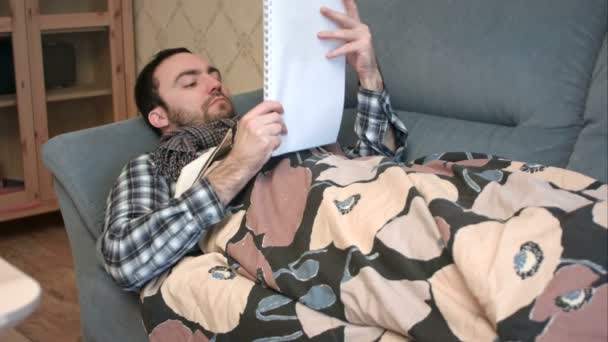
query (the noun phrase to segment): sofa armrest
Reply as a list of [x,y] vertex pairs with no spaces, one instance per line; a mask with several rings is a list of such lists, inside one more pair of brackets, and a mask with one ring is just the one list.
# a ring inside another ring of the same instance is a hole
[[99,264],[95,252],[95,240],[85,227],[85,223],[80,216],[74,202],[58,180],[54,179],[55,191],[61,207],[61,212],[69,238],[75,267],[79,301],[82,332],[85,341],[146,341],[147,337],[142,322],[137,294],[122,291]]
[[104,221],[105,201],[111,186],[127,161],[143,153],[154,149],[158,140],[157,135],[149,129],[143,119],[139,117],[133,119],[80,131],[59,135],[49,140],[42,148],[42,159],[46,166],[65,189],[68,195],[73,201],[87,228],[96,238],[99,234]]

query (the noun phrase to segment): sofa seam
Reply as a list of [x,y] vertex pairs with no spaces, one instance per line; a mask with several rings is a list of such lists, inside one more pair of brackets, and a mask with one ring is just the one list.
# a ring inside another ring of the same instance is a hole
[[588,102],[591,92],[591,88],[595,79],[594,76],[600,57],[601,53],[603,49],[607,44],[608,40],[608,31],[604,31],[604,35],[600,45],[596,52],[593,65],[588,82],[586,89],[585,97],[583,103],[582,109],[578,116],[581,118],[582,125],[579,133],[576,140],[573,145],[568,156],[567,168],[570,163],[574,154],[575,148],[580,139],[580,135],[585,127],[585,114],[587,111],[588,106]]

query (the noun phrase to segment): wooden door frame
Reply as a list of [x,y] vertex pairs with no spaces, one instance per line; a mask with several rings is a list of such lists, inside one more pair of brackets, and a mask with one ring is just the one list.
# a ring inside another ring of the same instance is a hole
[[48,124],[48,118],[46,96],[46,91],[44,83],[43,54],[42,56],[42,33],[40,21],[40,13],[38,0],[25,0],[25,8],[26,14],[28,39],[32,94],[32,100],[34,119],[34,133],[38,160],[40,197],[42,201],[53,199],[54,195],[51,173],[44,166],[40,158],[41,152],[41,146],[49,139]]
[[108,39],[110,51],[112,82],[113,120],[116,121],[127,119],[126,98],[125,69],[123,35],[123,11],[122,0],[107,0],[107,8],[110,19],[109,35]]
[[135,102],[134,87],[136,79],[135,47],[134,39],[133,13],[133,0],[122,0],[123,16],[123,50],[125,71],[124,75],[125,75],[126,112],[128,118],[136,117],[138,115],[138,111]]

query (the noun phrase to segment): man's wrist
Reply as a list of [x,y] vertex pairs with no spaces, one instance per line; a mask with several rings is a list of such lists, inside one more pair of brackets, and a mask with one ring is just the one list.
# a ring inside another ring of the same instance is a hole
[[245,185],[257,172],[257,170],[252,170],[252,168],[247,165],[237,158],[233,157],[233,154],[228,154],[220,163],[219,167],[223,167],[234,176],[234,179],[240,179]]
[[382,77],[382,76],[379,71],[377,71],[369,75],[361,76],[360,75],[359,81],[362,88],[373,91],[380,91],[384,90],[384,83]]
[[228,205],[232,199],[236,196],[253,176],[253,174],[247,170],[249,169],[228,156],[224,160],[220,161],[218,166],[212,169],[206,177],[208,181],[214,189],[218,197],[224,206]]

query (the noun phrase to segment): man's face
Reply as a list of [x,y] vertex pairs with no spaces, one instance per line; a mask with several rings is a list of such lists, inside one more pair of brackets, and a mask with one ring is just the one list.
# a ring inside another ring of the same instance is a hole
[[156,69],[154,75],[158,83],[158,91],[168,108],[167,116],[170,123],[170,129],[178,127],[204,124],[214,120],[234,117],[234,111],[233,106],[228,97],[228,91],[222,85],[220,72],[201,58],[193,54],[187,53],[179,53],[164,60]]

